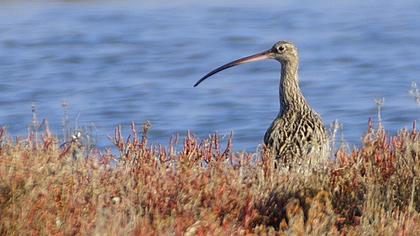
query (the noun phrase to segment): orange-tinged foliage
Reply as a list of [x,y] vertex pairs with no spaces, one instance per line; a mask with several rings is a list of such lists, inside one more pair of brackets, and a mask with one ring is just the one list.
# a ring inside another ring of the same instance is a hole
[[143,127],[142,137],[138,137],[138,132],[133,124],[131,137],[125,138],[117,127],[113,141],[119,154],[87,148],[76,139],[60,146],[58,140],[47,130],[38,142],[31,133],[27,139],[12,140],[6,133],[4,129],[0,129],[0,235],[32,234],[37,235],[89,235],[93,234],[108,235],[276,235],[377,235],[420,235],[420,159],[420,137],[414,126],[411,131],[403,130],[392,138],[381,128],[374,130],[371,123],[362,147],[348,152],[342,148],[335,154],[335,158],[303,174],[294,170],[280,171],[274,168],[273,161],[265,150],[257,154],[232,153],[231,138],[224,149],[217,135],[212,135],[206,140],[201,141],[188,134],[179,150],[177,137],[171,140],[169,147],[149,145],[147,139],[147,127]]

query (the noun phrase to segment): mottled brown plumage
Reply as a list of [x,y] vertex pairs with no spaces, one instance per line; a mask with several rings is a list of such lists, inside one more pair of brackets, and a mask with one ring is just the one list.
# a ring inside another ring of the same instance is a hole
[[230,67],[250,62],[268,59],[275,59],[281,63],[281,76],[279,89],[280,97],[280,112],[267,131],[264,138],[264,142],[270,149],[273,155],[287,162],[297,158],[326,156],[328,152],[328,140],[325,128],[322,120],[318,114],[310,107],[303,95],[299,86],[298,73],[299,61],[298,50],[292,43],[284,41],[280,41],[273,46],[270,50],[234,61],[224,65],[212,71],[197,82],[194,86],[196,86],[204,80],[214,74]]

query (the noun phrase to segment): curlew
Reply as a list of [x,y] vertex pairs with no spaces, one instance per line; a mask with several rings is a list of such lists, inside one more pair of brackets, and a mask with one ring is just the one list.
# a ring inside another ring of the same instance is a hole
[[291,160],[309,157],[317,158],[326,157],[329,149],[327,133],[321,118],[311,107],[306,100],[299,86],[298,72],[299,62],[299,57],[297,48],[293,43],[285,41],[279,41],[272,48],[266,51],[236,60],[219,67],[210,72],[199,80],[194,86],[196,86],[209,77],[219,72],[228,68],[246,63],[269,59],[277,60],[281,65],[281,75],[279,88],[280,102],[280,110],[277,116],[266,132],[264,138],[264,143],[275,157],[287,163]]

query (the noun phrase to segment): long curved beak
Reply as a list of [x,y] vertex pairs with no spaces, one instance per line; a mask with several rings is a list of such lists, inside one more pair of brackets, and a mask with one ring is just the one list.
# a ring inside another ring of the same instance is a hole
[[194,84],[194,88],[198,85],[203,81],[209,77],[219,72],[229,68],[232,67],[243,64],[262,60],[271,59],[273,58],[271,50],[256,54],[246,57],[236,60],[219,67],[214,70],[210,72],[199,80],[199,81]]

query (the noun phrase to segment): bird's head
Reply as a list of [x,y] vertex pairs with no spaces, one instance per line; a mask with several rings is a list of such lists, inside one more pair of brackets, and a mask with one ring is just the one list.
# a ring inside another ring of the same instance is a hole
[[298,52],[297,48],[293,43],[285,41],[280,41],[273,45],[273,47],[269,50],[270,58],[274,59],[282,63],[282,64],[286,62],[293,62],[298,60]]
[[246,57],[236,60],[219,67],[214,70],[210,72],[199,80],[194,86],[194,87],[198,85],[203,81],[209,77],[219,72],[231,67],[243,64],[257,61],[270,59],[274,59],[278,61],[283,65],[288,62],[297,62],[298,58],[298,51],[294,44],[290,42],[284,41],[280,41],[274,44],[272,48],[266,51]]

